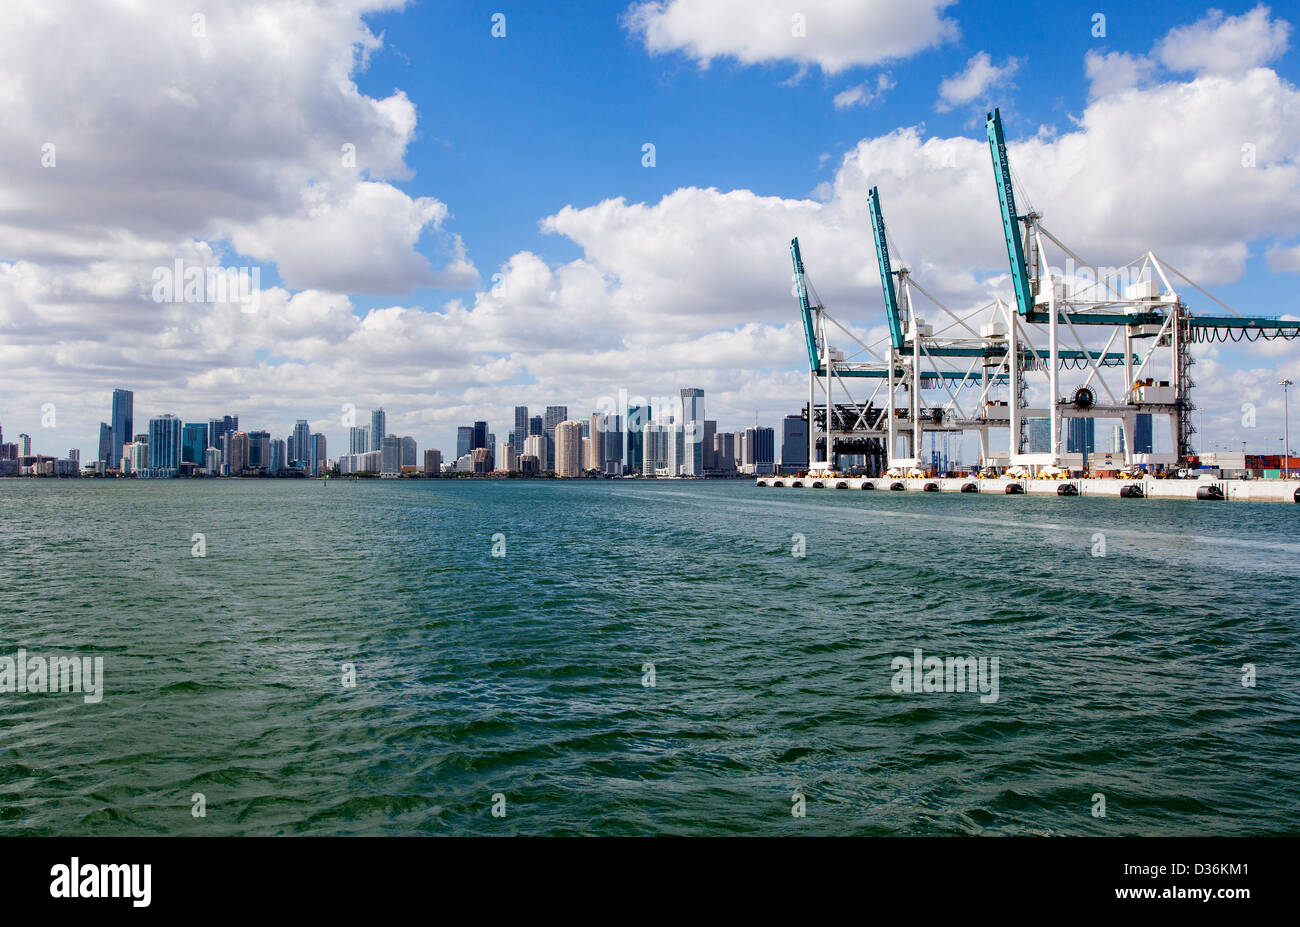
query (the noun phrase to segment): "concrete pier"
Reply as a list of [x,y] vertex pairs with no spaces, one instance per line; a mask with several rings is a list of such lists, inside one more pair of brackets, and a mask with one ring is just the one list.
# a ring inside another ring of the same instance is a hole
[[763,476],[756,479],[757,486],[788,488],[926,492],[1049,495],[1144,499],[1181,499],[1211,501],[1300,502],[1300,480],[1244,480],[1116,479],[1083,478],[1063,480],[956,477],[916,479],[891,478]]

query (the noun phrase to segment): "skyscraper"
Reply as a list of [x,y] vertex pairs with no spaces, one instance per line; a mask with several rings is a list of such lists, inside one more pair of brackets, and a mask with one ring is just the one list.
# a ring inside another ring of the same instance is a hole
[[270,442],[270,455],[268,469],[270,473],[279,473],[287,468],[287,459],[286,454],[287,450],[286,443],[283,439],[272,439]]
[[[227,415],[220,418],[209,419],[208,447],[215,447],[224,451],[228,452],[227,443],[227,436],[238,431],[238,416]],[[228,462],[228,453],[223,454],[223,464]]]
[[471,450],[475,449],[488,447],[488,426],[486,421],[477,421],[473,424]]
[[310,429],[307,420],[297,420],[290,438],[288,450],[290,461],[290,466],[295,466],[295,460],[299,468],[310,465],[312,450],[310,439]]
[[1141,454],[1148,454],[1153,453],[1153,440],[1152,417],[1150,413],[1137,414],[1134,429],[1134,453]]
[[112,395],[111,425],[112,429],[112,458],[109,465],[115,467],[120,465],[123,445],[132,439],[133,431],[133,391],[122,389],[114,389]]
[[714,451],[717,423],[713,420],[706,420],[704,424],[703,443],[703,466],[705,472],[715,469],[717,465],[714,456]]
[[565,420],[556,423],[554,427],[554,445],[555,463],[553,468],[557,476],[570,478],[580,476],[582,471],[581,450],[581,423]]
[[515,406],[514,411],[514,429],[510,436],[510,442],[516,450],[522,447],[523,442],[529,433],[528,406]]
[[328,468],[326,436],[322,433],[315,433],[310,435],[309,440],[310,453],[309,460],[309,471],[312,476],[321,476]]
[[685,388],[680,391],[682,412],[680,420],[681,437],[680,456],[680,475],[685,476],[702,476],[704,471],[703,443],[704,433],[704,391],[697,388]]
[[537,436],[545,436],[543,416],[533,416],[529,418],[528,429],[526,437]]
[[417,442],[413,436],[405,436],[401,438],[401,467],[407,467],[408,466],[413,467],[417,466],[417,452],[418,454]]
[[253,469],[269,469],[270,463],[270,434],[266,431],[248,431],[248,468]]
[[474,430],[472,426],[459,426],[457,430],[457,448],[456,455],[457,459],[469,453],[472,447],[473,437]]
[[753,474],[770,474],[774,472],[774,457],[775,433],[771,427],[752,426],[746,429],[746,456],[752,460]]
[[149,420],[148,442],[150,467],[156,469],[179,470],[182,458],[182,421],[170,412]]
[[370,451],[382,451],[382,439],[386,434],[386,416],[384,410],[382,408],[371,411],[370,426]]
[[105,422],[101,422],[100,426],[98,450],[98,459],[104,463],[105,468],[116,468],[121,462],[112,462],[113,449],[112,426]]
[[1030,417],[1026,419],[1028,434],[1028,446],[1025,453],[1051,453],[1050,428],[1050,419],[1046,417]]
[[556,469],[555,448],[555,430],[559,423],[568,419],[568,413],[567,406],[548,406],[545,414],[544,429],[547,440],[547,457],[543,469],[552,471]]
[[808,441],[807,424],[800,415],[788,415],[783,418],[780,469],[782,473],[794,473],[808,467]]
[[208,425],[201,423],[185,423],[182,432],[182,463],[187,463],[203,467],[204,453],[207,447]]
[[381,448],[381,467],[380,471],[382,475],[398,475],[401,471],[402,442],[400,437],[392,434],[384,437]]
[[424,476],[439,476],[441,472],[441,451],[431,448],[424,451]]
[[364,426],[359,427],[353,426],[349,428],[349,454],[356,454],[365,453],[371,450],[370,433],[368,427]]
[[604,455],[605,472],[612,475],[621,475],[623,463],[623,442],[622,419],[620,415],[606,414],[605,419],[605,427],[604,438],[605,442]]
[[1088,417],[1072,417],[1066,420],[1067,428],[1066,434],[1067,442],[1066,449],[1068,453],[1078,453],[1088,455],[1095,451],[1095,419]]
[[644,467],[643,449],[644,445],[644,427],[649,420],[650,410],[649,406],[630,406],[627,415],[627,464],[630,470],[635,473],[642,472]]

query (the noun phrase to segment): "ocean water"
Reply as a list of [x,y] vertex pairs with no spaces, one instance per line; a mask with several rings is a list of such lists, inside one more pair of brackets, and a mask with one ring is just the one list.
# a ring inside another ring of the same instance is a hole
[[[0,481],[0,654],[103,657],[103,701],[68,692],[0,692],[0,834],[601,834],[911,835],[932,834],[1231,835],[1300,832],[1300,505],[771,489],[738,482],[202,481]],[[981,702],[978,692],[895,692],[893,659],[923,655],[998,659],[998,700]]]

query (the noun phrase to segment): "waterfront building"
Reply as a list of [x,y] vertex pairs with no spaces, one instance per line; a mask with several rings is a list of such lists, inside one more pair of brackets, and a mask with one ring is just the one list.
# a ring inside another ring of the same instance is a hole
[[545,413],[544,430],[547,440],[547,452],[545,469],[554,471],[556,467],[555,454],[555,430],[560,422],[568,420],[568,413],[567,406],[548,406]]
[[643,434],[644,428],[649,420],[650,408],[646,406],[629,406],[627,413],[627,456],[626,461],[629,470],[634,473],[640,473],[644,471],[644,443]]
[[554,469],[557,476],[568,478],[581,476],[581,426],[579,422],[566,419],[555,424],[554,429]]
[[179,470],[182,459],[182,421],[170,412],[149,420],[148,442],[149,454],[149,467],[158,470]]
[[751,426],[745,430],[746,452],[750,459],[751,472],[756,475],[769,475],[775,472],[774,460],[775,440],[774,428],[761,426]]
[[442,466],[441,451],[430,448],[425,450],[424,455],[424,475],[431,477],[440,475]]
[[527,436],[544,436],[544,420],[542,416],[531,416],[529,420]]
[[226,415],[220,418],[209,419],[208,447],[224,448],[226,444],[226,436],[239,430],[238,416]]
[[182,463],[188,463],[202,467],[204,454],[207,444],[209,429],[207,424],[201,423],[184,423],[182,431]]
[[309,466],[311,457],[310,430],[307,420],[297,420],[288,441],[287,452],[290,459],[289,463],[291,467],[303,469]]
[[472,437],[471,450],[488,447],[488,426],[486,421],[476,421],[472,427]]
[[395,435],[386,435],[383,440],[381,448],[381,461],[380,474],[385,475],[399,475],[401,471],[402,449],[401,438]]
[[473,426],[459,426],[457,430],[457,449],[456,456],[458,461],[462,457],[468,454],[472,448],[474,432]]
[[111,408],[112,448],[111,466],[118,466],[121,460],[123,445],[131,440],[133,432],[133,392],[125,389],[114,389],[112,393]]
[[210,447],[205,450],[204,457],[204,469],[211,475],[219,475],[223,467],[222,451],[216,447]]
[[417,456],[418,452],[417,443],[413,436],[405,436],[401,438],[401,467],[413,467],[417,466]]
[[681,432],[680,457],[680,474],[684,476],[702,476],[704,472],[704,461],[703,446],[705,423],[705,414],[704,393],[702,389],[694,388],[684,388],[680,390],[681,406],[680,426]]
[[524,454],[518,458],[519,473],[526,475],[537,475],[540,471],[540,463],[539,459],[536,455]]
[[1066,419],[1066,453],[1076,453],[1085,455],[1085,459],[1095,451],[1095,418],[1073,417]]
[[365,453],[371,450],[370,429],[365,426],[353,426],[349,428],[349,439],[348,454],[354,454]]
[[808,468],[808,439],[807,424],[800,415],[788,415],[783,418],[780,469],[781,473],[791,474]]
[[501,445],[500,458],[500,468],[509,472],[517,470],[516,456],[514,447],[511,443],[507,442]]
[[704,424],[703,441],[703,467],[705,472],[715,470],[717,466],[714,450],[717,424],[715,420],[706,420]]
[[322,433],[316,433],[309,436],[309,473],[313,476],[320,476],[328,470],[327,447],[326,436]]
[[32,456],[32,441],[30,435],[24,433],[20,433],[18,442],[20,449],[20,455],[24,457]]
[[243,473],[248,466],[248,436],[246,432],[238,431],[225,436],[227,446],[224,455],[227,472],[232,476],[237,476]]
[[1153,454],[1153,440],[1152,415],[1148,413],[1137,414],[1134,429],[1134,452],[1138,454]]
[[529,426],[528,407],[524,405],[514,406],[514,427],[510,434],[510,442],[515,449],[521,448],[529,432]]
[[268,468],[271,473],[279,473],[287,468],[287,447],[286,442],[282,439],[271,439],[269,446],[269,459]]
[[261,430],[247,432],[248,438],[248,468],[254,470],[264,470],[270,468],[270,436],[268,431]]
[[381,408],[371,411],[369,431],[370,435],[370,442],[369,451],[382,451],[382,441],[386,434],[386,416],[385,411]]
[[97,459],[107,468],[116,467],[118,462],[112,460],[113,451],[112,432],[111,425],[101,421],[100,426]]
[[525,439],[524,452],[524,456],[531,456],[537,459],[539,469],[545,459],[546,449],[546,438],[544,434],[534,434],[529,436]]
[[623,471],[624,449],[624,435],[622,427],[622,416],[614,414],[605,414],[605,445],[604,456],[605,472],[612,475],[621,475]]
[[1026,453],[1051,453],[1050,426],[1050,419],[1046,417],[1030,417],[1026,419],[1028,439]]

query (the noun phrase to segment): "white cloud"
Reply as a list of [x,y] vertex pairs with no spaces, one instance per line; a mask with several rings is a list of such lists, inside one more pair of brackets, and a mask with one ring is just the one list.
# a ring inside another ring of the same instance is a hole
[[835,95],[833,102],[836,109],[842,109],[857,106],[865,106],[878,99],[886,92],[895,86],[895,82],[886,74],[882,74],[877,77],[874,87],[869,83],[862,83],[846,89]]
[[1155,63],[1145,56],[1119,52],[1103,53],[1091,50],[1085,56],[1085,72],[1090,84],[1090,97],[1095,99],[1145,84],[1155,70]]
[[681,52],[707,67],[716,58],[732,58],[746,65],[786,61],[806,67],[815,65],[831,75],[856,65],[871,65],[912,55],[957,37],[957,24],[942,15],[956,0],[867,0],[850,4],[839,0],[652,0],[633,5],[624,17],[624,26],[640,38],[651,53]]
[[978,100],[995,87],[1006,88],[1012,75],[1018,70],[1020,62],[1015,58],[1009,58],[1002,66],[994,65],[988,53],[981,51],[969,59],[965,69],[960,73],[944,79],[939,86],[939,101],[935,107],[943,112]]
[[1291,25],[1285,21],[1271,19],[1269,7],[1261,5],[1239,16],[1227,17],[1220,10],[1212,9],[1195,24],[1175,28],[1156,46],[1155,55],[1171,71],[1205,73],[1236,73],[1266,64],[1278,57],[1287,49]]
[[[244,242],[259,260],[280,264],[295,286],[395,292],[441,279],[415,247],[421,231],[431,231],[451,278],[459,282],[472,270],[453,237],[438,233],[447,208],[432,197],[410,197],[386,181],[410,177],[403,158],[416,126],[415,106],[400,90],[380,100],[361,94],[352,78],[381,43],[360,18],[368,12],[402,5],[400,0],[356,0],[329,4],[283,3],[272,0],[214,0],[203,4],[202,24],[169,0],[141,0],[128,4],[86,4],[69,0],[52,0],[8,11],[0,43],[0,159],[7,167],[0,179],[0,257],[39,260],[109,259],[151,252],[165,263],[195,240]],[[54,166],[42,164],[48,150]]]
[[1300,244],[1289,246],[1284,246],[1279,244],[1271,247],[1266,254],[1270,270],[1281,272],[1295,272],[1300,273]]

